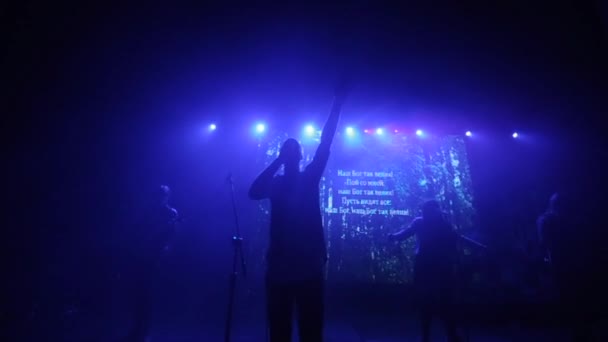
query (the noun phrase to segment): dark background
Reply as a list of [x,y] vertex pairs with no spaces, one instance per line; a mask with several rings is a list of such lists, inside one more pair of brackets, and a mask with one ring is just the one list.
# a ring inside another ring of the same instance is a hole
[[[259,170],[251,170],[255,141],[250,138],[250,126],[258,119],[286,125],[296,118],[322,120],[330,104],[333,86],[341,73],[349,72],[354,80],[352,95],[344,109],[344,117],[376,125],[394,122],[428,127],[448,133],[472,129],[478,138],[468,146],[480,226],[488,242],[501,251],[533,238],[535,217],[544,210],[549,194],[563,187],[578,193],[581,212],[595,229],[581,232],[593,246],[595,261],[601,264],[604,195],[606,84],[608,52],[606,42],[608,16],[604,3],[590,1],[412,2],[398,6],[362,1],[345,4],[216,7],[204,5],[162,6],[57,4],[27,1],[1,8],[7,36],[3,51],[2,133],[5,160],[4,271],[8,311],[27,315],[35,301],[42,307],[60,306],[70,297],[97,302],[117,297],[111,289],[117,279],[130,227],[151,188],[162,182],[173,186],[175,205],[187,219],[167,287],[184,298],[223,298],[231,250],[228,241],[232,227],[225,175],[234,171],[246,238],[254,205],[244,199],[245,188]],[[218,122],[218,133],[211,137],[202,133],[210,121]],[[520,141],[509,138],[513,129],[523,133]]]

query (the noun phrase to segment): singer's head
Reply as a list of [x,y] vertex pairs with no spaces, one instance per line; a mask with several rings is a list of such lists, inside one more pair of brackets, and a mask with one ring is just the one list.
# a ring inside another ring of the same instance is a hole
[[292,138],[288,138],[283,144],[280,151],[280,156],[283,160],[286,167],[290,167],[299,166],[299,162],[302,160],[303,156],[302,149],[298,141]]
[[439,203],[435,200],[430,200],[425,202],[422,206],[422,214],[424,219],[434,219],[441,218],[442,214],[441,209]]

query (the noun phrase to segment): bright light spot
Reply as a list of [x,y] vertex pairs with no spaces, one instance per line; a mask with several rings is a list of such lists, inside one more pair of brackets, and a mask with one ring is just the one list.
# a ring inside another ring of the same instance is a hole
[[378,128],[377,130],[376,128],[376,134],[381,135],[385,132],[383,130],[382,128]]
[[466,131],[465,135],[468,137],[471,137],[472,136],[472,132],[470,131]]
[[416,132],[417,137],[418,136],[422,136],[424,134],[422,130],[418,129]]
[[400,130],[396,129],[395,128],[394,133],[398,133],[399,131]]
[[213,123],[209,125],[209,130],[213,131],[216,130],[217,127],[216,124]]
[[364,133],[369,133],[369,131],[370,130],[366,129],[365,128]]
[[518,138],[518,136],[519,136],[517,132],[514,132],[512,135],[513,138]]
[[262,123],[258,123],[256,126],[256,132],[261,133],[263,133],[264,132],[266,128],[264,124]]
[[311,136],[315,133],[315,129],[314,126],[310,125],[307,125],[305,128],[305,133],[310,136]]
[[349,136],[353,136],[355,132],[353,127],[347,127],[346,130],[346,134]]

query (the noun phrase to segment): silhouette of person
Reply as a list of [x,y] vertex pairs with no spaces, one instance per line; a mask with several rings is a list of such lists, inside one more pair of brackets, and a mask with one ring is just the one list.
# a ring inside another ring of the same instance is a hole
[[148,341],[149,322],[151,307],[151,287],[160,259],[167,250],[174,235],[179,218],[177,210],[169,205],[171,190],[167,185],[161,185],[153,195],[154,197],[152,206],[146,209],[143,220],[138,223],[137,240],[133,246],[134,262],[131,275],[134,282],[132,297],[134,308],[134,324],[130,333],[126,339],[128,341]]
[[572,206],[572,198],[555,192],[550,198],[548,208],[537,220],[537,230],[541,250],[544,255],[544,260],[549,264],[562,308],[561,318],[566,320],[565,325],[572,326],[573,340],[578,341],[586,341],[591,339],[590,322],[589,313],[585,307],[591,304],[589,300],[585,282],[588,282],[585,266],[588,262],[585,257],[582,249],[588,248],[577,235],[585,235],[584,221],[574,217],[575,210]]
[[540,246],[545,261],[555,266],[556,264],[561,266],[561,258],[563,257],[564,253],[559,239],[560,233],[564,233],[564,227],[562,227],[563,220],[560,214],[561,197],[556,193],[551,196],[547,210],[537,219],[537,229]]
[[435,315],[442,320],[446,330],[448,341],[459,341],[456,329],[452,308],[453,303],[454,266],[457,261],[458,236],[454,231],[450,223],[444,218],[438,202],[433,199],[424,203],[422,207],[422,217],[415,218],[409,226],[396,233],[388,235],[390,240],[403,240],[415,235],[417,240],[416,255],[414,267],[414,286],[421,316],[422,341],[430,341],[430,334],[432,319]]
[[[305,169],[301,171],[302,150],[299,143],[293,139],[287,139],[281,147],[279,156],[256,178],[249,190],[249,197],[254,200],[270,199],[271,206],[269,247],[267,253],[266,289],[269,336],[271,341],[291,341],[293,312],[295,306],[300,342],[313,341],[318,342],[323,340],[323,324],[324,306],[323,302],[324,270],[327,259],[327,254],[320,205],[319,184],[330,154],[330,147],[337,128],[341,107],[346,94],[345,83],[337,88],[329,117],[322,131],[321,140],[313,159]],[[281,166],[284,166],[284,175],[275,175]]]

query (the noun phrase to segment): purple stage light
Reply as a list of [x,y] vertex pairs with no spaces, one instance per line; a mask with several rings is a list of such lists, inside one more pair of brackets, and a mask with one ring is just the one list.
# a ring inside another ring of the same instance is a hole
[[369,133],[369,131],[370,130],[366,129],[365,128],[364,133]]
[[516,132],[515,131],[512,135],[513,138],[518,138],[519,134]]
[[466,131],[465,135],[468,137],[471,137],[472,136],[472,132],[470,131]]

